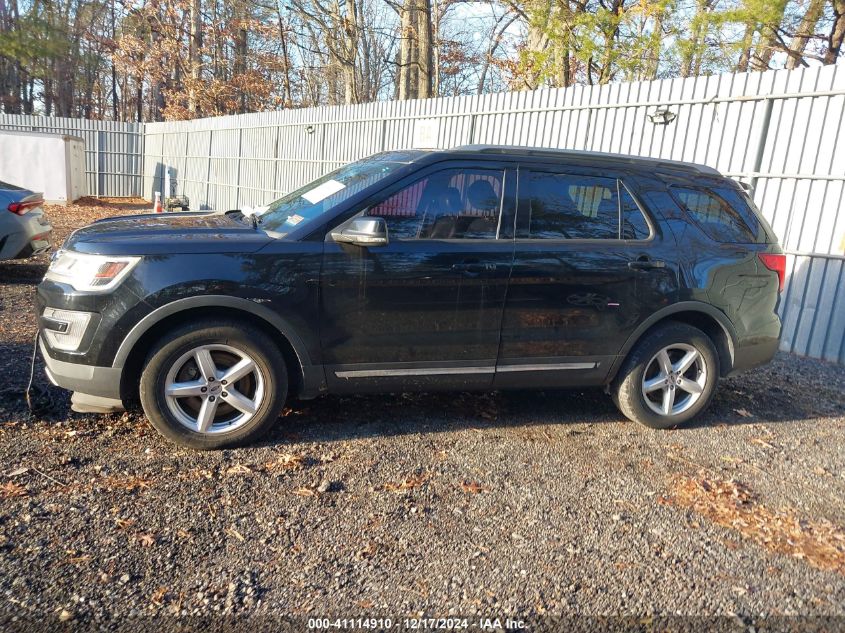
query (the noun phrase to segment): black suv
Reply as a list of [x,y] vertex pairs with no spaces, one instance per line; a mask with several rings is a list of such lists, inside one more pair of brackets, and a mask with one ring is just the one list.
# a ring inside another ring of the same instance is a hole
[[391,151],[351,163],[270,204],[260,218],[237,211],[141,215],[100,221],[75,232],[57,254],[38,290],[41,349],[51,381],[72,391],[76,411],[112,411],[139,400],[152,424],[170,440],[195,448],[218,448],[252,441],[274,424],[287,397],[309,398],[326,393],[343,393],[605,386],[625,416],[655,428],[673,427],[690,419],[709,405],[719,378],[768,362],[776,352],[781,325],[776,310],[786,262],[773,233],[740,185],[705,166],[608,154],[494,146],[467,146],[445,151]]

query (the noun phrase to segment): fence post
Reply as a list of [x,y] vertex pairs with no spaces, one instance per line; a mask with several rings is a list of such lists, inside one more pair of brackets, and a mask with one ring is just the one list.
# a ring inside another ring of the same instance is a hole
[[584,140],[584,145],[583,149],[586,151],[589,150],[590,146],[591,122],[593,109],[594,108],[590,107],[587,110],[587,119]]
[[159,192],[163,191],[164,175],[166,168],[164,161],[164,148],[166,136],[166,133],[163,133],[161,137],[160,148],[160,160],[159,165],[161,169],[159,177],[160,181],[155,188]]
[[238,146],[237,163],[236,182],[235,180],[236,188],[236,195],[234,209],[240,209],[240,193],[241,185],[240,181],[241,175],[241,167],[242,145],[243,127],[238,127]]
[[209,201],[210,197],[210,175],[212,159],[213,139],[213,128],[209,130],[209,142],[207,162],[206,192],[205,197],[205,203],[207,209],[210,205]]
[[320,155],[321,159],[320,168],[320,177],[326,173],[326,159],[327,161],[326,152],[325,139],[327,122],[324,117],[320,124],[321,130],[321,138]]
[[758,178],[757,174],[761,172],[762,162],[765,150],[771,118],[774,100],[768,97],[765,101],[765,107],[761,129],[758,139],[755,157],[753,167],[753,175],[751,179],[752,194],[755,191]]
[[386,149],[387,119],[385,117],[382,121],[381,130],[381,137],[380,148],[382,152]]
[[96,130],[95,157],[95,168],[94,172],[95,178],[95,197],[100,198],[100,154],[101,130]]
[[145,166],[146,160],[146,132],[144,123],[139,123],[139,132],[136,133],[136,137],[139,137],[140,143],[140,173],[138,181],[137,195],[142,198],[144,197]]
[[[189,141],[190,135],[190,130],[186,128],[185,135],[186,138],[185,143],[185,154],[183,164],[183,172],[181,176],[183,180],[183,182],[187,183],[187,174],[188,158],[190,145]],[[179,187],[179,178],[177,175],[176,181],[177,195],[185,196],[185,189],[183,185],[181,193],[178,192]]]
[[275,199],[279,192],[277,187],[278,183],[278,179],[279,149],[279,145],[281,133],[281,128],[276,125],[276,137],[274,149],[273,172],[273,179],[272,198]]

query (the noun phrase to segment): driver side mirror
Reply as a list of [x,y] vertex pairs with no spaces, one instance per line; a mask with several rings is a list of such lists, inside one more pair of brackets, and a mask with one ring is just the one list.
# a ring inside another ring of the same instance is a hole
[[348,243],[360,246],[384,246],[388,244],[388,234],[386,222],[383,218],[377,217],[361,217],[353,219],[344,229],[337,231],[332,231],[331,236],[335,242]]

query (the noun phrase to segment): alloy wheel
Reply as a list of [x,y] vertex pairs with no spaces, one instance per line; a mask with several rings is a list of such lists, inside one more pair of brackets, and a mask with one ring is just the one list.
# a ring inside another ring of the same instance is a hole
[[229,432],[246,424],[258,411],[265,397],[265,381],[261,369],[254,359],[244,351],[225,344],[210,344],[199,346],[185,353],[174,362],[165,377],[164,388],[165,399],[169,410],[182,425],[195,432],[205,434],[215,434]]
[[690,409],[701,397],[704,392],[708,377],[706,364],[701,353],[691,345],[683,343],[676,343],[665,347],[655,354],[646,366],[642,381],[642,395],[651,410],[659,415],[669,417],[678,415]]

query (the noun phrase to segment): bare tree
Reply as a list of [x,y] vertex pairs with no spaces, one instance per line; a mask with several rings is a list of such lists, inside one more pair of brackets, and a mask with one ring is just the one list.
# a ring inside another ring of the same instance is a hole
[[833,12],[833,18],[829,35],[827,39],[827,49],[823,58],[823,63],[828,65],[836,63],[840,56],[845,35],[845,0],[831,0]]

